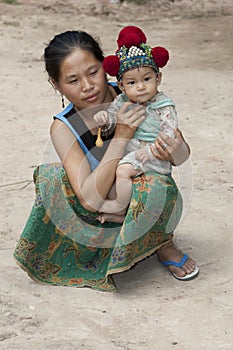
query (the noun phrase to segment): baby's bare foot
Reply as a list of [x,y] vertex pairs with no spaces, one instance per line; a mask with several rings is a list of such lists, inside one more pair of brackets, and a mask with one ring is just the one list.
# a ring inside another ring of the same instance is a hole
[[112,222],[119,223],[123,223],[125,218],[125,215],[119,215],[108,213],[110,214],[106,213],[104,213],[100,214],[97,218],[97,220],[99,220],[102,225],[103,223],[108,222]]

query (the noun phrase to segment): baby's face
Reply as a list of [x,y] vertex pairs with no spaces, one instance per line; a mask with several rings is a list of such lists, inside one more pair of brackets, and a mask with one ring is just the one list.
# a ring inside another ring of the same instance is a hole
[[143,67],[135,68],[127,71],[123,74],[122,79],[122,84],[125,93],[132,102],[139,103],[144,103],[150,100],[157,92],[158,85],[160,84],[161,78],[161,74],[155,72],[153,68],[144,66]]

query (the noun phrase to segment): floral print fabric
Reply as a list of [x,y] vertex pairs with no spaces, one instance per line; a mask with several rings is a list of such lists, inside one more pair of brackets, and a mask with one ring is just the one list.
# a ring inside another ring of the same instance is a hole
[[135,178],[133,182],[133,193],[131,202],[123,225],[112,223],[101,224],[96,219],[98,213],[89,212],[81,206],[72,189],[65,171],[60,163],[55,164],[43,164],[37,167],[34,172],[34,179],[36,191],[36,198],[30,215],[15,250],[14,255],[19,265],[35,280],[42,283],[80,287],[88,286],[101,291],[117,291],[112,275],[128,269],[137,262],[152,254],[164,243],[171,239],[175,228],[180,220],[182,209],[182,200],[172,176],[155,173],[147,173]]

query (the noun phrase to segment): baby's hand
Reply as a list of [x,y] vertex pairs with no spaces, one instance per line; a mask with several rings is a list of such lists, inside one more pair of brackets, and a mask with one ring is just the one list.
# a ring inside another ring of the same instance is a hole
[[100,127],[104,126],[109,123],[109,119],[107,111],[101,111],[97,113],[96,113],[93,118],[94,118],[94,119],[97,124],[97,126],[101,126]]
[[149,161],[150,160],[147,150],[144,148],[139,149],[137,152],[136,150],[135,157],[138,161],[141,161],[143,165],[147,162],[145,161]]

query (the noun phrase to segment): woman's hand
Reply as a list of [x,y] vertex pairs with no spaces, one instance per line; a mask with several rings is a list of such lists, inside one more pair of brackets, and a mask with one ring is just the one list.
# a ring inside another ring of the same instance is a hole
[[151,151],[152,153],[157,159],[170,161],[172,165],[176,166],[180,165],[186,161],[189,157],[190,153],[190,149],[189,146],[184,139],[182,133],[179,129],[175,129],[174,131],[175,137],[174,139],[162,133],[161,132],[155,141],[155,144],[151,146]]
[[128,139],[132,138],[133,135],[137,128],[145,118],[145,106],[132,103],[133,102],[125,102],[118,111],[117,116],[115,133],[115,137],[117,138]]

